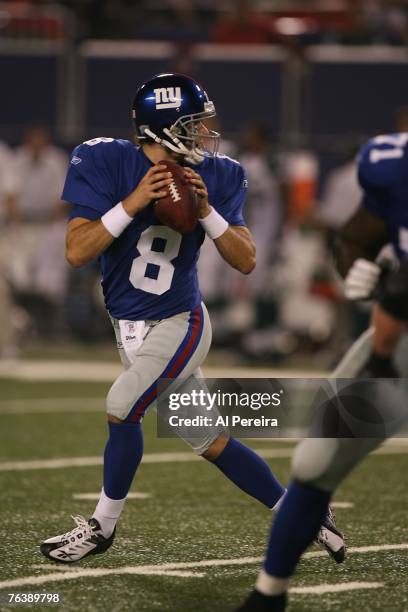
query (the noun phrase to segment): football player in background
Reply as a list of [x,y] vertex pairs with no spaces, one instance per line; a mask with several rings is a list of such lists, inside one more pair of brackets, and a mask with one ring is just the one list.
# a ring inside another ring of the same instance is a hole
[[[242,215],[246,191],[246,181],[242,167],[232,159],[216,154],[219,135],[207,129],[202,121],[215,115],[214,105],[199,84],[185,75],[161,74],[140,86],[134,101],[133,114],[139,147],[128,141],[99,137],[81,144],[73,152],[62,198],[73,205],[67,232],[67,259],[75,268],[99,257],[106,306],[115,331],[119,352],[125,369],[112,386],[107,397],[109,435],[104,454],[103,487],[99,501],[91,518],[75,517],[76,526],[72,531],[47,539],[41,546],[42,553],[52,560],[68,563],[77,561],[88,555],[104,552],[112,543],[116,525],[143,453],[142,419],[147,409],[156,399],[159,378],[202,377],[199,368],[207,355],[211,340],[210,322],[198,288],[196,265],[200,247],[206,234],[213,240],[221,256],[233,267],[246,275],[255,267],[255,247]],[[223,427],[208,428],[202,438],[184,438],[197,453],[213,463],[235,484],[269,508],[275,508],[286,491],[273,475],[267,463],[250,449],[230,436]],[[195,188],[198,197],[199,223],[195,231],[183,235],[166,226],[160,225],[154,213],[154,201],[166,196],[172,177],[159,162],[165,158],[184,164],[186,177]],[[328,516],[323,518],[318,541],[339,561],[344,559],[344,540]],[[207,411],[204,407],[194,408],[195,415]]]
[[[402,265],[408,254],[408,224],[406,210],[406,203],[408,195],[408,182],[406,178],[408,167],[408,132],[388,135],[382,135],[370,140],[360,153],[358,164],[358,179],[364,191],[363,202],[358,210],[340,231],[337,258],[337,266],[340,273],[345,279],[345,296],[351,300],[375,299],[372,317],[372,327],[359,338],[336,369],[335,377],[347,377],[358,376],[368,378],[385,377],[398,378],[399,374],[394,363],[394,357],[397,346],[407,327],[408,313],[408,269],[406,264]],[[386,244],[391,244],[394,261],[375,261]]]
[[[358,178],[364,192],[363,204],[340,233],[340,244],[337,263],[339,270],[345,277],[345,294],[350,299],[369,299],[375,296],[377,301],[373,315],[373,331],[359,339],[335,372],[335,377],[397,378],[398,374],[391,360],[398,342],[406,328],[408,317],[408,220],[406,209],[408,198],[408,132],[374,137],[361,150],[358,160]],[[333,493],[343,480],[360,461],[397,430],[408,417],[406,394],[387,381],[368,381],[366,391],[374,399],[365,405],[361,400],[348,407],[349,414],[356,422],[361,418],[363,430],[351,438],[347,423],[342,423],[341,412],[329,425],[332,429],[332,437],[308,438],[302,441],[295,450],[292,463],[292,481],[284,498],[271,531],[264,565],[259,574],[255,588],[246,601],[236,612],[279,612],[286,609],[288,587],[301,556],[314,539]],[[386,243],[391,243],[400,264],[397,270],[385,271],[374,261]],[[373,436],[369,432],[373,422],[373,414],[380,426],[389,423],[389,427]]]

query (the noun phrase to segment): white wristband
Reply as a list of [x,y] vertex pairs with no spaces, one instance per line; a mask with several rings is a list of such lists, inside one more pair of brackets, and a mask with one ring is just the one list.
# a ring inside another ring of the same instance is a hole
[[198,220],[209,237],[213,240],[218,238],[227,231],[229,225],[227,221],[212,207],[211,213],[204,218]]
[[133,220],[126,212],[123,207],[122,202],[120,202],[100,218],[104,226],[112,236],[116,238],[120,236],[120,235]]

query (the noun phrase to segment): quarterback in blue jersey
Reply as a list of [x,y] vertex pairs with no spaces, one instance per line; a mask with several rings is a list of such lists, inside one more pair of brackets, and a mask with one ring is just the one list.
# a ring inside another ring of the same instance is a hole
[[[82,264],[91,255],[77,238],[80,232],[89,231],[89,221],[97,221],[112,210],[112,202],[122,202],[119,211],[123,214],[128,212],[133,215],[132,220],[116,240],[101,252],[94,253],[100,256],[102,283],[107,309],[113,318],[130,320],[156,320],[170,317],[180,312],[191,311],[201,304],[196,265],[200,248],[205,236],[205,229],[201,224],[196,231],[182,235],[161,225],[155,216],[153,205],[149,204],[152,198],[159,199],[167,192],[162,191],[171,181],[159,166],[148,156],[151,149],[156,152],[157,161],[163,157],[162,147],[155,144],[137,147],[129,141],[97,138],[75,148],[63,193],[64,200],[75,204],[71,214],[72,223],[68,235],[68,259],[74,265]],[[222,230],[230,226],[223,239],[216,243],[222,254],[227,257],[230,264],[246,274],[255,266],[255,252],[249,232],[244,223],[242,212],[246,191],[244,172],[241,166],[229,158],[216,156],[202,160],[195,174],[187,165],[184,171],[204,189],[204,183],[209,194],[202,197],[200,214],[210,213],[208,201],[213,203],[213,213],[222,216]],[[103,222],[94,227],[103,232],[106,228]],[[135,184],[140,186],[140,192],[133,194]],[[97,240],[102,238],[98,232]]]
[[[333,493],[343,480],[363,458],[399,429],[408,420],[406,389],[383,379],[399,377],[391,360],[398,341],[407,328],[408,310],[408,132],[374,137],[363,147],[358,158],[358,178],[364,194],[361,206],[340,232],[337,262],[338,269],[345,278],[345,294],[350,300],[374,299],[373,328],[356,342],[334,373],[334,378],[358,378],[347,389],[347,397],[359,399],[346,405],[336,401],[336,419],[330,412],[332,405],[328,402],[325,413],[328,430],[324,437],[304,439],[296,448],[292,464],[292,481],[283,500],[270,534],[265,562],[258,576],[255,588],[242,606],[235,612],[280,612],[286,609],[288,587],[302,554],[314,539]],[[390,242],[400,265],[393,269],[382,268],[375,260],[384,246]],[[361,428],[358,434],[350,433],[350,421]],[[379,427],[373,429],[373,413]],[[351,419],[343,422],[344,414]],[[370,396],[374,401],[362,401]],[[379,380],[361,381],[362,378]],[[365,389],[363,398],[359,391]]]
[[[132,106],[138,144],[110,138],[97,138],[83,143],[73,151],[62,198],[73,205],[67,232],[67,259],[74,266],[81,266],[94,259],[99,258],[106,307],[113,325],[124,370],[110,389],[107,399],[109,435],[104,454],[103,486],[99,502],[91,518],[75,517],[76,526],[72,531],[48,539],[41,544],[41,551],[51,560],[69,563],[77,561],[88,555],[104,552],[113,542],[116,525],[143,453],[142,420],[147,408],[156,401],[159,379],[200,380],[200,368],[209,350],[211,339],[210,321],[199,292],[196,264],[200,247],[206,235],[213,240],[221,256],[233,267],[245,274],[250,273],[255,264],[255,246],[242,214],[246,191],[246,181],[243,169],[238,162],[217,154],[218,134],[207,129],[203,121],[215,115],[214,105],[200,85],[186,75],[162,74],[143,84],[137,92]],[[266,462],[250,449],[231,437],[224,428],[214,426],[198,437],[188,438],[180,434],[196,453],[213,463],[235,484],[269,508],[275,507],[286,491],[275,478]],[[160,223],[155,215],[153,202],[167,195],[167,189],[172,181],[171,176],[159,162],[168,158],[184,166],[185,176],[196,190],[200,221],[196,230],[183,235]],[[328,519],[323,520],[319,540],[329,552],[336,554],[342,544]],[[207,409],[191,407],[194,416]]]

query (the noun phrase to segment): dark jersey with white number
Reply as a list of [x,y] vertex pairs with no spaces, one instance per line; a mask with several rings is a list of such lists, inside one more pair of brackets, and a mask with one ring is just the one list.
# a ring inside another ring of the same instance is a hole
[[[198,284],[196,264],[205,235],[200,225],[193,232],[183,235],[159,223],[154,213],[154,205],[150,204],[136,216],[125,230],[99,258],[106,306],[110,314],[117,319],[139,320],[167,318],[177,313],[191,310],[198,306],[201,300]],[[70,218],[78,217],[96,220],[131,193],[152,165],[141,149],[128,141],[108,138],[97,138],[81,144],[74,150],[70,163],[62,198],[74,205]],[[242,214],[247,184],[243,170],[239,163],[225,156],[206,159],[194,168],[201,176],[206,184],[211,205],[232,225],[245,225]]]
[[396,255],[400,258],[408,257],[408,132],[377,136],[372,139],[362,148],[358,160],[358,175],[360,184],[364,191],[364,206],[372,213],[383,218],[387,225],[389,230],[390,241],[394,248]]

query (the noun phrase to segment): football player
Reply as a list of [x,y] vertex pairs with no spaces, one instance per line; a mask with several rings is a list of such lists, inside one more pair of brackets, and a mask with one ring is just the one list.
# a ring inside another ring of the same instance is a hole
[[315,538],[334,491],[359,462],[386,439],[398,431],[408,419],[407,390],[386,379],[376,380],[364,380],[346,381],[343,391],[342,388],[321,406],[309,437],[300,442],[295,451],[292,462],[292,481],[284,497],[271,530],[265,560],[258,576],[255,587],[245,602],[235,612],[283,612],[287,605],[289,584],[303,553]]
[[[339,270],[345,277],[345,294],[350,299],[377,299],[373,316],[373,327],[358,340],[336,370],[334,377],[398,378],[392,359],[397,343],[405,331],[408,318],[408,219],[406,209],[408,197],[408,132],[375,137],[364,146],[358,158],[358,177],[364,192],[363,204],[341,232],[338,259]],[[365,410],[363,431],[351,438],[348,427],[339,433],[340,411],[334,425],[330,418],[331,436],[305,439],[297,446],[292,463],[292,482],[284,498],[271,531],[265,563],[258,577],[256,587],[244,604],[239,608],[239,612],[276,612],[286,609],[289,582],[303,553],[315,537],[332,495],[341,482],[363,458],[397,430],[407,418],[406,392],[384,381],[368,381],[367,392],[374,399],[370,402],[358,401],[347,408],[354,422],[358,422]],[[375,260],[383,246],[390,242],[400,263],[398,269],[384,270]],[[389,422],[390,426],[370,434],[374,417],[381,426]]]
[[[142,419],[146,411],[156,400],[159,379],[199,378],[201,366],[209,350],[211,339],[210,321],[199,291],[196,266],[200,247],[206,235],[212,239],[221,256],[233,267],[247,275],[255,267],[255,247],[242,215],[247,185],[243,169],[238,162],[217,154],[218,133],[207,130],[204,121],[216,115],[214,105],[200,85],[187,76],[176,74],[161,74],[144,83],[135,94],[133,115],[138,144],[111,138],[97,138],[83,143],[73,151],[62,198],[73,205],[67,232],[67,259],[74,266],[81,266],[99,257],[106,306],[113,325],[124,370],[112,386],[107,397],[109,435],[104,454],[103,486],[98,504],[90,519],[75,517],[76,527],[70,531],[44,541],[40,550],[51,560],[69,563],[77,561],[90,554],[102,553],[111,545],[115,535],[115,528],[143,453]],[[195,452],[211,462],[239,487],[269,508],[276,508],[285,490],[273,475],[266,462],[222,428],[208,428],[201,438],[184,438]],[[195,231],[183,235],[160,223],[155,216],[153,202],[165,196],[172,177],[160,163],[164,158],[183,164],[186,176],[198,195],[199,223]],[[323,519],[318,541],[339,561],[344,558],[344,542],[329,516]],[[207,409],[203,407],[194,409],[194,416]]]
[[370,140],[362,150],[358,162],[358,178],[364,192],[363,204],[341,230],[337,260],[338,271],[345,277],[345,296],[351,300],[375,299],[372,317],[372,326],[355,344],[339,365],[335,373],[335,377],[386,377],[397,378],[399,374],[393,360],[398,343],[406,329],[408,317],[408,277],[406,264],[399,265],[394,262],[383,264],[375,260],[385,245],[391,243],[395,261],[404,262],[408,254],[408,226],[405,203],[408,193],[408,183],[405,178],[408,165],[408,132],[379,136]]

